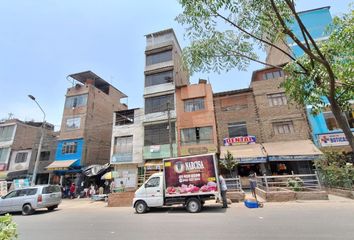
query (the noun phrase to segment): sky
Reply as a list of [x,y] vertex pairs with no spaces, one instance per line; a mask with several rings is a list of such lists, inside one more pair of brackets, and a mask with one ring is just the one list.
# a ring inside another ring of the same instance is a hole
[[[41,121],[44,116],[36,104],[27,95],[33,95],[46,113],[46,121],[55,125],[55,129],[59,131],[63,112],[66,90],[73,85],[65,78],[71,74],[90,70],[126,94],[128,98],[126,102],[130,108],[143,107],[144,71],[144,52],[146,44],[144,35],[150,33],[166,29],[173,28],[182,48],[188,46],[189,40],[184,37],[184,28],[173,19],[183,11],[177,0],[133,0],[127,1],[117,0],[0,0],[0,119],[7,119],[10,114],[15,118],[25,121]],[[264,66],[252,63],[246,71],[242,72],[236,70],[221,74],[195,73],[190,79],[192,83],[197,83],[199,78],[208,79],[212,85],[213,92],[226,91],[249,87],[252,72]],[[348,11],[348,5],[353,0],[298,0],[297,10],[301,11],[326,6],[331,6],[331,15],[335,16]]]

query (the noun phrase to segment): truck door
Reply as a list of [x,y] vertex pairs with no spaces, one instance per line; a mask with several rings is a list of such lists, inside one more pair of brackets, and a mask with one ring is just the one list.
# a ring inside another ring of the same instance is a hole
[[162,177],[154,177],[150,179],[145,183],[146,197],[146,202],[149,207],[159,207],[163,206],[163,198],[162,181]]

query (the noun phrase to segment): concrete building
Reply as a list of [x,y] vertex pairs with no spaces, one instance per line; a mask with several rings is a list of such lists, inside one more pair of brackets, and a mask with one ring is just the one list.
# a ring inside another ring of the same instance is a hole
[[193,84],[180,87],[176,89],[176,103],[177,125],[177,144],[178,156],[195,155],[209,153],[217,153],[217,135],[213,99],[213,95],[211,85],[205,80],[199,80],[199,84]]
[[161,169],[162,165],[162,159],[173,156],[177,156],[176,132],[176,112],[175,108],[176,104],[175,96],[176,88],[189,84],[189,79],[188,72],[182,67],[181,58],[181,50],[173,29],[168,29],[146,35],[146,48],[145,52],[146,60],[146,64],[144,73],[145,77],[144,98],[145,111],[144,126],[144,140],[143,157],[145,162],[145,166],[144,170],[150,174]]
[[[312,138],[315,144],[322,149],[329,149],[341,151],[351,151],[347,140],[342,130],[338,127],[333,114],[330,109],[328,100],[327,102],[325,97],[324,99],[329,106],[323,111],[316,115],[311,113],[311,106],[307,106],[307,114],[312,132]],[[320,7],[322,8],[312,9],[307,11],[299,12],[299,16],[302,21],[313,38],[317,42],[325,41],[328,37],[327,27],[332,23],[332,17],[330,11],[330,7]],[[267,63],[278,65],[286,63],[290,61],[289,57],[272,47],[269,47],[267,53]],[[290,39],[288,37],[286,46],[282,41],[276,45],[289,52],[294,54],[296,58],[304,54],[300,47]],[[296,36],[302,41],[304,40],[300,29],[295,20],[289,27],[293,30]],[[345,113],[347,117],[349,126],[354,134],[354,110],[353,110]],[[354,109],[354,103],[352,108]]]
[[82,169],[91,165],[101,165],[110,163],[110,157],[112,130],[112,115],[114,111],[124,110],[128,107],[120,101],[124,98],[128,97],[123,93],[92,72],[87,71],[70,75],[76,84],[67,90],[60,133],[58,139],[57,149],[56,150],[55,161],[47,167],[55,173],[55,175],[60,176],[67,181],[62,183],[74,182],[79,183]]
[[[11,119],[0,123],[0,168],[2,172],[2,178],[5,180],[12,181],[16,179],[31,179],[37,154],[39,141],[41,136],[41,132],[42,122],[24,122],[17,119]],[[47,123],[44,126],[44,136],[39,161],[40,161],[36,179],[36,183],[42,184],[50,182],[50,176],[49,172],[41,167],[44,164],[48,165],[54,158],[55,140],[54,125]]]
[[138,174],[140,175],[137,169],[141,169],[144,165],[143,156],[144,134],[143,122],[144,114],[144,109],[137,108],[135,109],[124,110],[115,112],[113,116],[113,125],[111,149],[111,158],[110,162],[114,169],[116,174],[115,179],[116,187],[120,187],[122,181],[125,188],[135,189],[138,185]]

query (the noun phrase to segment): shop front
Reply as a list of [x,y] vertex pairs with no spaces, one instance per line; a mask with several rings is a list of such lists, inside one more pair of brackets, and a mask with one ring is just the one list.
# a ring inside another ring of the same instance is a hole
[[252,143],[254,144],[248,144],[232,146],[222,146],[220,149],[221,154],[220,155],[220,159],[224,159],[228,152],[230,152],[235,160],[237,160],[239,164],[237,166],[237,174],[240,176],[242,188],[248,188],[250,184],[249,183],[249,176],[252,174],[262,175],[267,173],[269,171],[267,163],[267,156],[261,144]]
[[279,175],[302,174],[310,174],[314,173],[313,161],[319,158],[323,153],[309,140],[300,140],[296,141],[274,142],[261,144],[265,147],[264,148],[268,155],[268,159],[272,175]]

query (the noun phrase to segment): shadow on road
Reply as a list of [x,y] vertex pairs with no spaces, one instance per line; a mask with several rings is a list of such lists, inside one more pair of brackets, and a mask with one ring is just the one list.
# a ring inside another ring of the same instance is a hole
[[[50,211],[43,209],[39,209],[41,210],[36,210],[33,214],[24,216],[24,217],[28,216],[39,215],[45,214],[49,213],[48,214],[52,212],[57,212],[61,211],[61,209],[57,209]],[[23,214],[20,212],[13,212],[11,213],[9,214],[11,215],[16,216],[20,216]]]
[[[182,213],[184,214],[189,212],[182,206],[173,206],[175,207],[170,207],[154,208],[150,208],[150,212],[149,210],[148,214],[161,214],[172,213],[177,214]],[[228,210],[222,207],[218,205],[213,206],[213,205],[211,206],[204,206],[201,211],[201,213],[224,213]]]

